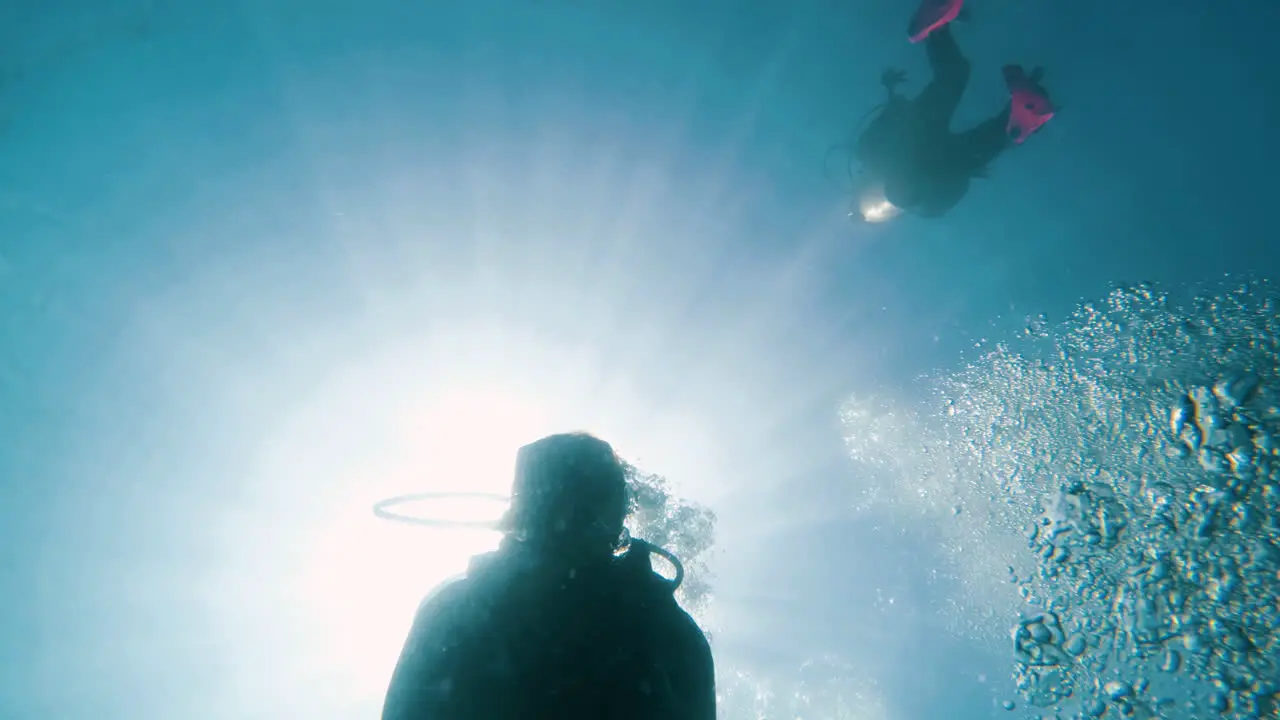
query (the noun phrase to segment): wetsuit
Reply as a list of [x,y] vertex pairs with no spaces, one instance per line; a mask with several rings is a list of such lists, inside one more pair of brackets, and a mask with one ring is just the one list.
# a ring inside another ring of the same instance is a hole
[[883,184],[886,198],[897,207],[922,217],[938,217],[950,210],[966,194],[971,178],[984,176],[987,167],[1010,143],[1006,130],[1010,112],[1008,107],[975,127],[960,133],[951,133],[950,124],[970,78],[970,62],[962,55],[948,25],[931,32],[924,42],[932,77],[928,84],[916,98],[909,100],[893,93],[880,115],[868,126],[855,147],[855,157],[862,161],[866,172]]
[[630,552],[622,560],[606,559],[587,564],[569,564],[540,556],[509,541],[496,553],[475,559],[466,577],[447,586],[427,599],[419,610],[391,681],[384,706],[382,720],[715,720],[714,670],[708,641],[690,616],[676,604],[670,585],[652,570],[647,552]]

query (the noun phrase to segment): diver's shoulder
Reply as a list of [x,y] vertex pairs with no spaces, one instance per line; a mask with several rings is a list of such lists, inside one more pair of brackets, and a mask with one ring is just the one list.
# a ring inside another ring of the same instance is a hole
[[432,590],[420,601],[416,614],[419,621],[435,619],[454,614],[457,610],[467,603],[468,597],[472,594],[471,585],[465,575],[445,581]]
[[473,558],[465,572],[453,576],[443,581],[425,596],[419,605],[418,615],[436,615],[458,608],[472,604],[480,592],[483,578],[494,559],[495,553],[487,553]]
[[687,643],[709,645],[705,632],[691,613],[680,604],[669,581],[658,573],[654,573],[654,592],[660,599],[656,606],[646,603],[650,610],[654,612],[654,620],[668,632],[682,639]]
[[692,615],[688,611],[676,604],[677,612],[677,630],[688,638],[691,643],[706,647],[709,652],[710,643],[706,632]]

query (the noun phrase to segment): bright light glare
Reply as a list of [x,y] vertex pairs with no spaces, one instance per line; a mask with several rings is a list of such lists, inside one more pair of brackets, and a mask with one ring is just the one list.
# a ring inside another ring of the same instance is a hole
[[484,492],[501,494],[509,492],[514,466],[514,449],[551,431],[546,415],[537,405],[510,392],[491,387],[449,389],[421,413],[408,419],[406,442],[411,443],[409,466],[402,471],[419,475],[407,491]]
[[[496,548],[500,536],[496,531],[473,528],[433,529],[375,518],[372,504],[387,497],[420,492],[509,494],[516,448],[548,432],[540,404],[484,383],[469,386],[452,378],[450,388],[427,386],[375,361],[355,363],[347,375],[334,377],[263,443],[267,449],[249,484],[259,494],[225,519],[225,535],[231,555],[212,589],[229,634],[259,642],[259,656],[241,659],[235,670],[243,687],[260,687],[271,667],[288,668],[290,685],[305,684],[323,689],[308,701],[357,703],[361,716],[376,713],[417,605],[436,585],[465,571],[469,558]],[[455,499],[409,503],[400,511],[446,520],[497,520],[506,509],[505,502]]]
[[902,214],[902,210],[889,201],[886,197],[882,188],[876,187],[865,191],[859,201],[859,211],[865,221],[873,223],[885,222]]
[[[304,595],[312,600],[305,609],[326,631],[327,646],[322,655],[334,668],[340,668],[360,695],[372,700],[380,696],[403,641],[414,608],[430,588],[465,570],[469,557],[496,548],[497,532],[476,529],[437,529],[402,526],[372,517],[370,503],[383,498],[369,493],[377,482],[355,487],[333,521],[316,532],[310,553],[311,567],[303,579]],[[399,464],[381,471],[403,484],[401,492],[478,492],[509,493],[515,449],[542,434],[539,410],[535,407],[495,388],[449,390],[421,411],[402,418],[399,434],[406,446]],[[498,520],[506,506],[491,500],[453,499],[415,502],[400,509],[442,520]]]
[[[139,347],[161,355],[181,388],[198,378],[228,398],[219,422],[253,426],[252,444],[238,444],[235,485],[215,514],[208,591],[210,634],[225,644],[229,704],[269,716],[375,717],[416,606],[440,582],[465,570],[470,556],[495,548],[500,536],[492,531],[424,528],[377,519],[371,506],[386,497],[429,492],[509,493],[517,447],[552,432],[586,430],[606,439],[626,458],[673,480],[673,492],[722,512],[718,536],[737,551],[719,565],[754,583],[760,521],[792,524],[759,501],[820,464],[822,440],[793,443],[810,414],[827,405],[849,363],[814,363],[794,319],[814,310],[824,258],[841,247],[845,218],[822,220],[797,256],[756,261],[742,250],[745,220],[723,210],[725,203],[747,208],[747,186],[734,174],[692,182],[706,191],[684,192],[688,169],[662,157],[684,157],[683,148],[627,144],[586,149],[577,134],[557,129],[528,152],[494,153],[487,135],[451,160],[379,167],[380,183],[357,187],[332,167],[316,180],[317,192],[333,205],[333,241],[314,253],[315,291],[268,294],[252,305],[238,301],[249,278],[297,263],[291,247],[278,258],[267,243],[207,270],[199,285],[186,285],[171,303],[152,302]],[[211,307],[228,320],[201,344],[173,342]],[[488,509],[435,502],[401,508],[433,517],[471,519]],[[253,347],[241,366],[206,348]]]

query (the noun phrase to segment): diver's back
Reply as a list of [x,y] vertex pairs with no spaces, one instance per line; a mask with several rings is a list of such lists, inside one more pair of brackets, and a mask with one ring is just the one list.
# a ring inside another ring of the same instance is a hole
[[681,684],[681,672],[667,656],[680,644],[680,623],[688,618],[659,578],[649,570],[648,576],[632,574],[616,563],[606,563],[567,574],[518,573],[505,588],[497,590],[491,618],[512,672],[509,678],[511,692],[498,716],[534,720],[614,719],[619,720],[665,720],[681,717],[677,689]]
[[532,561],[525,552],[500,552],[478,559],[467,577],[442,589],[421,607],[389,689],[383,720],[710,720],[714,718],[714,676],[709,646],[694,622],[675,602],[670,584],[652,571],[647,554],[622,561],[605,560],[582,568]]

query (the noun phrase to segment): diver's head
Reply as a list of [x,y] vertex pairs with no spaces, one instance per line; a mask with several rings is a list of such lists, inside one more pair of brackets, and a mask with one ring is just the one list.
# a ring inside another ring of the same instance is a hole
[[628,506],[625,466],[609,443],[586,433],[567,433],[547,436],[521,448],[517,455],[511,507],[502,522],[502,529],[526,546],[539,551],[580,556],[612,553],[621,538]]

